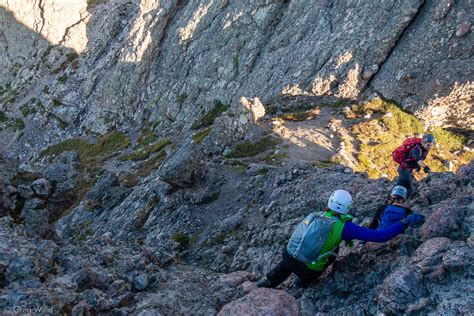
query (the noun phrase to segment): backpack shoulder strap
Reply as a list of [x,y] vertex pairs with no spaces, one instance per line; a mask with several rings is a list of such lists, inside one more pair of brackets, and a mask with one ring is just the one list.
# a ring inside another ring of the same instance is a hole
[[[332,218],[334,222],[333,223],[333,227],[330,232],[330,234],[334,234],[334,224],[338,222],[340,222],[344,223],[350,221],[352,221],[353,217],[352,215],[348,214],[341,214],[340,213],[339,218]],[[337,256],[337,252],[336,251],[339,247],[339,242],[338,244],[334,246],[331,250],[327,251],[328,252],[321,253],[315,261],[319,260],[325,257],[332,255]]]
[[375,213],[373,218],[368,228],[373,229],[375,229],[378,225],[380,221],[380,218],[383,212],[387,206],[385,203],[378,207],[378,208]]
[[406,151],[404,159],[405,161],[409,161],[414,160],[412,152],[417,149],[421,150],[420,151],[420,156],[422,153],[421,143],[414,143],[416,144],[412,144],[408,150]]

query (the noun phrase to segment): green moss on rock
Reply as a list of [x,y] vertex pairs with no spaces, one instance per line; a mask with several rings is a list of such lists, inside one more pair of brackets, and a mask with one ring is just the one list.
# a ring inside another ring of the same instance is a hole
[[227,158],[234,158],[251,157],[268,150],[274,148],[279,142],[273,138],[269,137],[265,137],[256,142],[247,141],[237,145],[231,152],[226,155]]
[[3,111],[0,111],[0,122],[3,122],[1,123],[8,121],[8,118]]
[[67,75],[63,75],[59,77],[58,80],[59,83],[63,84],[67,82]]
[[205,127],[211,126],[214,122],[214,120],[229,108],[229,105],[226,105],[217,100],[214,102],[214,106],[213,109],[202,117],[199,121],[194,123],[191,128],[195,130]]
[[190,242],[190,238],[187,234],[183,233],[176,233],[170,237],[171,239],[172,240],[178,243],[182,249],[187,249],[189,246]]
[[194,142],[198,144],[201,144],[203,140],[206,136],[208,136],[211,131],[211,128],[206,128],[208,129],[205,129],[196,133],[193,137]]
[[46,156],[57,155],[66,151],[78,151],[81,162],[100,162],[108,158],[113,154],[118,151],[129,146],[130,144],[130,138],[125,134],[120,132],[114,131],[103,136],[94,144],[89,143],[82,139],[78,138],[69,139],[49,147],[40,153],[40,158]]
[[135,150],[131,153],[127,155],[120,157],[120,160],[125,161],[125,160],[129,160],[138,161],[147,159],[152,154],[160,151],[165,147],[173,143],[169,140],[163,140],[154,143],[144,148],[140,148]]
[[219,198],[220,192],[218,191],[216,192],[215,192],[210,195],[204,196],[200,201],[195,204],[197,205],[202,205],[209,204],[215,201]]

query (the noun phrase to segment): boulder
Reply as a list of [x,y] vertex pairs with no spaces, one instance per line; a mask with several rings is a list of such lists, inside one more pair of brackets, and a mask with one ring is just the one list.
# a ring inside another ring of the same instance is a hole
[[80,291],[84,291],[84,290],[92,288],[96,288],[102,290],[108,290],[109,285],[112,281],[111,279],[105,270],[101,270],[93,268],[83,268],[77,273],[74,279]]
[[474,252],[473,248],[468,245],[464,242],[460,241],[455,241],[451,246],[448,251],[445,252],[442,258],[443,267],[450,271],[458,271],[463,269],[466,267],[472,266],[474,262]]
[[26,185],[19,185],[17,189],[17,194],[20,198],[25,200],[30,199],[33,197],[34,193],[30,186]]
[[426,221],[421,228],[421,235],[423,239],[429,239],[437,237],[449,237],[447,238],[456,237],[459,235],[461,226],[462,226],[460,216],[461,212],[458,205],[451,203],[440,203],[435,206],[433,213],[427,217]]
[[10,263],[6,269],[5,275],[7,283],[10,283],[15,281],[20,280],[35,278],[38,276],[40,269],[38,260],[31,256],[23,256],[19,257],[12,257]]
[[299,305],[295,298],[284,291],[264,288],[258,288],[238,300],[230,302],[223,307],[218,314],[219,316],[234,315],[267,315],[284,316],[299,315]]
[[440,203],[448,197],[455,193],[457,189],[456,184],[456,178],[454,174],[445,172],[447,173],[436,173],[430,176],[429,180],[428,185],[420,185],[418,192],[420,198],[423,205],[434,205]]
[[114,174],[108,173],[99,179],[92,189],[86,194],[84,199],[85,203],[84,204],[85,208],[89,211],[93,211],[97,213],[100,213],[111,209],[122,201],[130,191],[130,189],[123,187],[119,186],[118,177]]
[[134,278],[133,282],[133,286],[137,291],[141,291],[146,289],[148,287],[149,281],[147,274],[141,273]]
[[429,270],[442,263],[443,254],[448,250],[451,244],[451,240],[445,237],[439,237],[437,238],[429,239],[419,246],[415,252],[412,258],[412,263],[418,266],[424,270]]
[[49,212],[46,208],[36,209],[28,207],[24,207],[21,213],[20,218],[24,220],[28,236],[31,237],[44,237],[48,234],[51,229],[49,222]]
[[456,170],[456,175],[458,179],[462,184],[466,185],[473,182],[474,180],[474,160],[472,160],[469,164],[459,167],[457,171]]
[[199,145],[190,142],[180,147],[174,154],[165,161],[159,171],[160,178],[164,181],[175,186],[184,188],[191,187],[194,182],[200,178],[201,174],[201,169],[203,157],[203,151]]
[[257,123],[259,119],[263,117],[265,114],[265,109],[262,103],[258,97],[253,99],[248,99],[244,97],[240,97],[240,101],[244,108],[248,110],[250,112],[248,116],[248,120],[251,120],[252,123]]
[[[106,311],[110,309],[110,302],[107,297],[105,293],[100,290],[96,288],[91,288],[93,289],[88,289],[78,295],[78,299],[84,301],[86,304],[86,306],[90,306],[91,310],[91,314],[99,314],[98,312],[102,311]],[[85,314],[88,315],[88,313]]]
[[381,287],[378,297],[378,302],[381,308],[384,313],[395,314],[403,313],[409,304],[414,302],[423,295],[424,290],[421,273],[417,272],[413,267],[403,267],[391,273],[384,281]]

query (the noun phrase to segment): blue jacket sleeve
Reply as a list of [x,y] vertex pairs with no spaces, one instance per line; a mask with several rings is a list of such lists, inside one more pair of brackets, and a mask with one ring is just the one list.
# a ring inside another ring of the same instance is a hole
[[374,230],[362,227],[359,226],[350,222],[346,222],[343,229],[341,236],[343,240],[348,241],[355,239],[366,241],[375,242],[385,242],[393,238],[402,233],[405,229],[404,225],[401,222],[397,222],[385,229],[378,230]]

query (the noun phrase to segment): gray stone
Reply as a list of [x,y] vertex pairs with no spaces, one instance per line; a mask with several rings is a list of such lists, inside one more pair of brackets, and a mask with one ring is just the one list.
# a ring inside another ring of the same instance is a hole
[[87,210],[98,213],[112,209],[115,206],[121,203],[126,196],[131,190],[120,186],[118,182],[118,177],[114,174],[107,173],[97,181],[97,182],[91,190],[87,192],[84,198],[84,205]]
[[71,178],[63,182],[57,183],[55,185],[54,191],[48,198],[46,202],[46,206],[50,211],[51,220],[53,221],[58,219],[67,209],[74,205],[76,201],[78,192],[77,191],[77,182],[75,178]]
[[[75,136],[93,142],[97,135],[116,129],[130,133],[134,140],[146,128],[160,137],[174,140],[176,148],[167,148],[168,159],[158,173],[145,162],[119,161],[116,157],[90,166],[74,152],[61,153],[43,174],[54,187],[44,206],[28,202],[34,196],[26,194],[25,218],[43,218],[37,213],[48,209],[58,231],[67,237],[61,245],[30,237],[32,224],[18,225],[8,214],[0,219],[0,262],[4,263],[5,289],[0,295],[1,306],[13,306],[25,302],[58,308],[51,313],[96,314],[135,314],[146,312],[168,315],[216,315],[216,309],[242,297],[242,289],[226,285],[215,272],[232,270],[267,271],[281,258],[281,250],[298,221],[309,212],[322,209],[334,187],[349,188],[354,197],[355,222],[366,222],[383,200],[393,183],[347,172],[336,166],[321,170],[302,166],[270,168],[262,178],[223,170],[226,164],[215,166],[206,162],[220,163],[224,152],[242,140],[258,140],[265,112],[283,113],[298,111],[309,105],[335,104],[346,99],[359,100],[376,91],[424,119],[427,124],[470,129],[472,125],[472,31],[462,23],[472,21],[472,1],[382,1],[375,5],[369,1],[317,1],[308,6],[308,1],[97,1],[96,5],[82,1],[65,0],[44,6],[45,1],[0,1],[0,19],[3,23],[0,45],[0,82],[5,114],[9,119],[21,116],[21,107],[34,97],[39,111],[27,113],[21,138],[13,123],[1,124],[0,143],[7,159],[17,158],[31,170],[47,163],[51,157],[38,158],[41,150]],[[322,280],[303,292],[302,315],[364,313],[468,314],[473,309],[471,256],[463,242],[469,235],[472,224],[472,171],[461,167],[456,175],[434,174],[430,182],[418,182],[415,198],[407,203],[429,217],[421,229],[409,229],[403,235],[379,247],[341,247],[338,263]],[[139,184],[129,192],[122,189],[111,175],[97,172],[98,182],[86,199],[79,201],[77,181],[89,167],[140,173]],[[201,146],[210,159],[181,143],[190,139],[190,126],[214,107],[214,99],[232,106],[215,120]],[[279,312],[296,305],[293,298],[282,299],[273,292],[263,292],[252,307],[268,308],[267,297]],[[160,282],[139,293],[129,293],[136,273],[159,274]],[[188,252],[176,253],[169,238],[178,231],[191,235]],[[193,197],[219,191],[221,197],[210,205],[196,205]],[[282,286],[292,294],[302,295],[289,281]],[[147,246],[156,258],[142,255]],[[331,134],[336,145],[339,141],[335,129]],[[62,131],[58,119],[70,126]],[[61,106],[51,104],[52,99],[61,100]],[[109,275],[106,281],[100,281],[101,275]],[[441,284],[435,276],[445,276]],[[244,301],[252,301],[252,293]]]
[[471,27],[471,23],[469,22],[463,22],[457,27],[456,34],[455,32],[456,37],[461,37],[465,35],[469,32]]
[[106,271],[97,269],[83,268],[76,275],[74,279],[80,291],[84,291],[86,289],[95,288],[99,289],[106,290],[111,282],[112,281]]
[[42,179],[35,180],[31,185],[31,187],[34,193],[39,197],[43,199],[45,199],[50,195],[52,187],[50,182],[46,179],[44,178],[40,178]]
[[56,183],[61,183],[66,181],[77,176],[77,172],[74,169],[70,164],[60,163],[56,163],[47,167],[43,172],[43,173],[48,180],[53,182]]
[[26,185],[19,185],[17,189],[17,192],[18,196],[25,200],[31,199],[33,196],[33,191],[30,186]]
[[95,288],[91,288],[93,289],[88,289],[78,295],[78,298],[87,304],[87,306],[90,306],[91,310],[96,312],[108,310],[110,309],[111,305],[105,294],[101,291]]
[[147,310],[143,310],[138,313],[138,316],[162,316],[162,315],[158,309],[145,309]]
[[71,311],[71,315],[74,316],[78,316],[87,315],[91,314],[91,308],[86,302],[82,301],[81,302],[74,306]]
[[122,280],[114,280],[110,285],[107,291],[107,294],[112,297],[116,297],[116,296],[124,294],[125,292],[130,290],[130,288],[126,282]]
[[44,237],[51,229],[49,222],[49,211],[46,209],[39,209],[31,208],[25,205],[21,213],[20,218],[24,220],[28,235],[28,236],[33,237]]
[[203,153],[201,147],[192,143],[187,143],[181,147],[170,157],[163,164],[159,171],[159,175],[162,180],[178,187],[190,187],[195,181],[199,179],[202,172],[201,168],[202,166]]
[[24,279],[37,277],[40,269],[37,261],[31,256],[26,256],[22,257],[18,257],[14,260],[7,266],[5,276],[6,274],[6,281],[10,283],[11,282]]
[[145,274],[139,274],[139,275],[135,277],[133,281],[133,285],[136,290],[141,291],[145,290],[148,286],[149,282],[148,276]]

